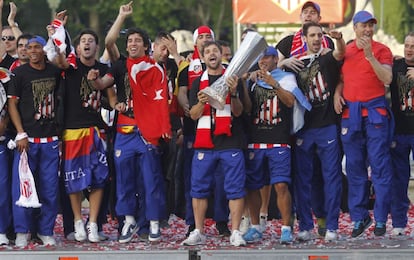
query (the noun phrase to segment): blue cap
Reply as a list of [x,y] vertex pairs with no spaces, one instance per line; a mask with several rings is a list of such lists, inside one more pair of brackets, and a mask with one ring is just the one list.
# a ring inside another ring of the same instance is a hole
[[310,1],[308,1],[304,3],[301,10],[302,12],[305,9],[310,6],[314,8],[318,13],[320,16],[320,7],[317,3]]
[[377,21],[375,17],[370,13],[366,11],[360,11],[356,13],[353,18],[353,24],[355,25],[357,23],[365,23],[372,20],[376,25],[377,23]]
[[270,46],[268,46],[264,53],[264,56],[276,56],[276,57],[278,56],[278,52],[277,51],[274,47]]
[[37,35],[33,36],[33,37],[29,39],[27,44],[29,45],[29,44],[34,42],[39,43],[43,48],[46,44],[46,42],[44,38],[38,35]]

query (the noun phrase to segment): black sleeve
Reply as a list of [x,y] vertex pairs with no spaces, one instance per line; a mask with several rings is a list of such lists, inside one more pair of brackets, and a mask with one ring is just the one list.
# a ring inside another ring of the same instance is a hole
[[291,47],[292,47],[293,35],[288,35],[290,36],[287,36],[278,42],[278,43],[275,48],[281,52],[286,58],[290,57]]
[[178,73],[178,87],[188,86],[188,70],[189,66],[188,66],[182,70]]
[[326,35],[323,36],[327,39],[328,43],[328,48],[332,49],[333,50],[335,49],[335,45],[333,40],[329,37]]
[[19,82],[19,74],[14,74],[14,77],[13,75],[8,83],[7,90],[7,96],[13,96],[20,97],[21,95],[21,85]]
[[197,95],[199,91],[200,79],[202,77],[199,77],[193,81],[192,86],[190,90],[189,97],[189,104],[190,110],[192,106],[197,104],[198,102],[198,100]]

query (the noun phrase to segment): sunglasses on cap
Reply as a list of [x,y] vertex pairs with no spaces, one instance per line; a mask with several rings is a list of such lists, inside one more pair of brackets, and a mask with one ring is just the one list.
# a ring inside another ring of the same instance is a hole
[[2,41],[6,41],[6,40],[10,41],[14,41],[16,39],[15,36],[3,36],[1,37]]

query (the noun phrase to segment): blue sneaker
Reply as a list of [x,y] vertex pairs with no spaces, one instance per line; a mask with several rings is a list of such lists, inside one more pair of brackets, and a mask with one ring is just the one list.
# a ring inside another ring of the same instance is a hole
[[375,236],[383,236],[386,232],[386,223],[382,222],[376,222],[375,228],[374,231]]
[[353,230],[351,235],[354,239],[355,238],[361,235],[365,230],[371,226],[372,222],[372,220],[370,216],[367,216],[365,219],[358,221],[355,222]]
[[260,241],[262,238],[262,232],[261,232],[256,229],[252,227],[247,230],[247,232],[243,235],[243,239],[248,243],[252,243]]
[[123,227],[122,230],[121,234],[119,238],[119,243],[126,243],[131,241],[135,233],[137,232],[138,228],[137,224],[133,224],[125,222]]
[[280,243],[283,244],[287,244],[292,243],[293,239],[293,238],[290,226],[283,226],[281,229],[281,234]]

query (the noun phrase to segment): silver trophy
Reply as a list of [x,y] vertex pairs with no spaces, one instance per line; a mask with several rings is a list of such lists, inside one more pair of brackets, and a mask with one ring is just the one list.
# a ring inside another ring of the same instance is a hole
[[218,79],[210,86],[200,91],[204,93],[209,97],[208,103],[216,109],[220,110],[224,109],[225,102],[228,92],[228,87],[225,82],[227,77],[234,75],[240,77],[244,74],[247,73],[251,66],[256,63],[266,49],[267,48],[267,44],[265,40],[261,35],[256,32],[248,32],[246,36],[231,61],[224,74]]

